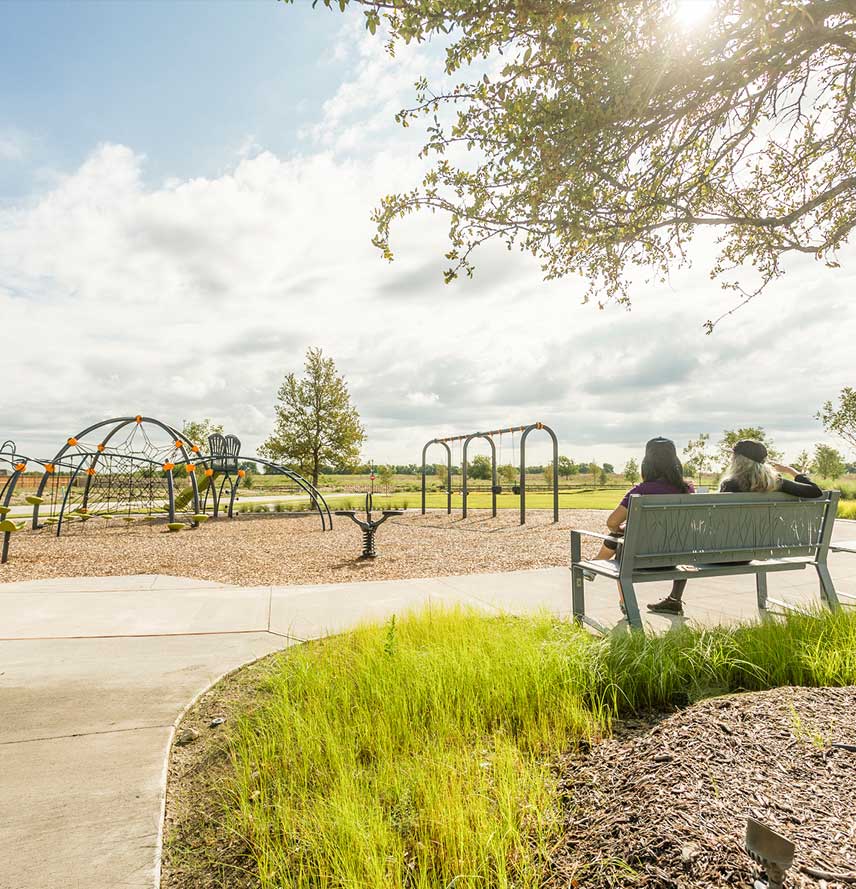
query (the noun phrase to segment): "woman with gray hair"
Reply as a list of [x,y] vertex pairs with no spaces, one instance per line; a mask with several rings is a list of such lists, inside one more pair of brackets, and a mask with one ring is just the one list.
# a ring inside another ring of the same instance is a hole
[[[790,466],[767,461],[768,451],[762,443],[751,440],[740,440],[734,445],[730,464],[720,483],[720,491],[728,493],[753,492],[772,492],[779,491],[803,498],[813,498],[821,496],[822,490],[806,476]],[[794,475],[794,480],[783,478],[783,474]]]
[[[822,495],[822,490],[804,474],[790,466],[767,461],[768,453],[766,447],[760,442],[749,440],[740,440],[734,445],[729,466],[720,483],[720,492],[727,493],[756,492],[762,493],[780,491],[797,497],[811,499]],[[682,599],[684,588],[674,585],[671,594],[661,601],[648,606],[648,610],[655,613],[682,614]],[[782,477],[786,474],[795,476],[793,480]]]

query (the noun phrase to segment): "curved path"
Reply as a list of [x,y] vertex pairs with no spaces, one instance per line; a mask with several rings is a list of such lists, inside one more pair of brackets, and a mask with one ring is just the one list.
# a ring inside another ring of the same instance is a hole
[[[188,703],[222,674],[246,662],[290,644],[433,603],[519,612],[545,608],[566,616],[570,605],[567,568],[526,572],[319,586],[241,588],[190,579],[158,576],[83,578],[0,584],[0,889],[150,889],[157,886],[166,759],[176,724]],[[755,595],[752,577],[694,582],[687,594],[687,616],[707,624],[754,616]],[[815,581],[802,571],[770,578],[771,594],[801,602],[815,596]],[[617,619],[614,589],[599,581],[587,596],[594,617],[609,623]],[[856,556],[839,554],[829,560],[840,591],[856,594]],[[647,583],[640,591],[646,602],[662,595],[663,585]],[[836,538],[856,537],[856,526],[836,528]],[[668,618],[653,618],[652,626],[667,628]]]

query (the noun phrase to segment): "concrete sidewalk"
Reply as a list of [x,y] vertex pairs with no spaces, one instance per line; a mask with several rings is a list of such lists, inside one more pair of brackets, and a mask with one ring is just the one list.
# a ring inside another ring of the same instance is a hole
[[[534,571],[336,585],[240,588],[190,579],[153,576],[64,579],[0,584],[0,889],[151,889],[157,880],[166,759],[176,721],[192,699],[226,671],[289,644],[422,607],[461,604],[489,611],[529,612],[541,609],[568,616],[571,584],[567,567]],[[739,577],[691,582],[686,595],[688,621],[718,624],[756,616],[753,578]],[[770,576],[770,595],[798,602],[817,601],[817,581],[809,571]],[[606,624],[619,620],[614,584],[602,580],[587,586],[589,613]],[[856,595],[856,557],[842,554],[829,560],[839,590]],[[648,584],[638,588],[641,605],[663,596],[668,585]],[[856,538],[854,524],[838,523],[835,539]],[[667,629],[675,620],[651,616],[651,629]]]

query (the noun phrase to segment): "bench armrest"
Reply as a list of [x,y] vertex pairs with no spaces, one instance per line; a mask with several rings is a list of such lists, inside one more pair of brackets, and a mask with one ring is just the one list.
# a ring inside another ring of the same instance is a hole
[[623,539],[619,537],[614,537],[601,533],[578,529],[572,529],[570,534],[571,540],[571,561],[572,567],[581,561],[581,536],[584,535],[596,538],[605,541],[613,541],[616,545],[616,550],[623,545]]
[[583,535],[597,538],[604,541],[608,540],[614,542],[619,545],[623,545],[623,538],[597,532],[577,529],[572,529],[571,534]]

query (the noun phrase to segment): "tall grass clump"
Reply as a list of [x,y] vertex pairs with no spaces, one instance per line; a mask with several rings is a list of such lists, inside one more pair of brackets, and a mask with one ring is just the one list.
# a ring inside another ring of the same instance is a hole
[[239,720],[229,741],[234,775],[224,791],[227,828],[244,838],[263,889],[286,886],[296,889],[432,889],[436,887],[534,889],[542,885],[545,864],[562,825],[555,766],[558,755],[608,732],[612,719],[631,713],[659,711],[709,695],[790,685],[843,685],[856,683],[856,614],[795,615],[750,626],[704,630],[683,629],[658,636],[618,633],[598,640],[573,625],[548,617],[494,617],[460,610],[425,613],[294,648],[280,656],[254,709]]
[[589,643],[578,629],[544,617],[535,619],[495,618],[455,611],[400,620],[287,652],[269,686],[264,706],[241,722],[231,747],[236,779],[229,791],[233,826],[249,841],[263,887],[440,887],[512,887],[537,886],[548,838],[556,835],[560,814],[549,763],[574,739],[595,734],[598,725],[582,699],[577,652]]
[[626,713],[668,708],[678,702],[738,691],[763,690],[787,685],[804,686],[838,686],[856,683],[856,614],[819,612],[815,614],[791,614],[785,619],[731,628],[691,629],[685,627],[654,638],[635,633],[615,635],[590,651],[590,700],[598,710],[616,716]]

